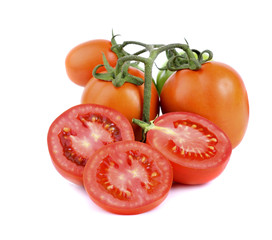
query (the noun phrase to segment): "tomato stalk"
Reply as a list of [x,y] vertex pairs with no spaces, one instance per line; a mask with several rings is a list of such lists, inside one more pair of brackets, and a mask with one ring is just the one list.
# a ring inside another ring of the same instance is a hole
[[[129,82],[138,85],[142,84],[142,81],[127,73],[128,69],[132,62],[140,62],[144,64],[145,79],[144,80],[144,97],[142,121],[150,124],[150,104],[151,98],[152,76],[152,71],[154,63],[159,54],[163,52],[167,53],[168,62],[166,68],[172,71],[175,71],[183,69],[198,70],[204,62],[209,61],[212,57],[212,51],[206,50],[201,53],[196,50],[191,50],[188,44],[182,44],[178,43],[166,45],[160,44],[147,44],[135,41],[126,41],[121,44],[116,44],[115,35],[112,39],[112,50],[119,56],[115,69],[109,66],[105,57],[104,60],[104,64],[108,72],[106,73],[96,73],[97,69],[104,65],[99,65],[94,69],[93,74],[95,77],[99,79],[113,82],[114,86],[118,87],[122,86],[125,82]],[[130,44],[143,47],[143,49],[133,54],[130,54],[123,49]],[[141,54],[149,51],[149,57],[144,57],[140,56]],[[175,49],[180,49],[184,51],[184,54],[180,55]],[[205,53],[210,56],[204,60],[202,56]],[[145,133],[143,130],[143,140]]]

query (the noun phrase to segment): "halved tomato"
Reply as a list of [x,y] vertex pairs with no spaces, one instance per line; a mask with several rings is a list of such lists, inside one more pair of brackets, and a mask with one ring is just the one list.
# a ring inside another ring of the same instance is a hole
[[146,142],[162,153],[171,163],[173,167],[174,177],[174,181],[185,184],[203,184],[217,177],[225,168],[229,160],[232,151],[232,147],[229,139],[223,131],[210,121],[196,114],[181,112],[174,112],[165,114],[157,118],[154,122],[154,126],[148,132],[146,138]]
[[84,167],[90,156],[98,149],[105,145],[122,140],[134,140],[134,135],[132,127],[127,118],[117,111],[107,107],[93,104],[82,104],[73,107],[61,114],[50,126],[47,139],[49,151],[53,163],[58,172],[64,177],[74,183],[81,185],[83,184],[82,176]]
[[84,186],[91,199],[98,205],[107,211],[118,214],[137,214],[145,212],[154,208],[160,204],[166,197],[172,185],[173,177],[172,167],[168,160],[159,152],[147,144],[135,141],[121,141],[105,146],[95,152],[85,166],[83,177]]

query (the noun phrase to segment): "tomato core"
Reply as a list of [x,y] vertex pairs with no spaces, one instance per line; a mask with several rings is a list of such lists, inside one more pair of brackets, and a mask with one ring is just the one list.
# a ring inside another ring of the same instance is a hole
[[84,155],[78,153],[74,147],[74,143],[82,142],[81,143],[82,148],[80,152],[86,152],[85,147],[86,149],[91,145],[87,140],[88,135],[92,137],[94,142],[100,140],[100,145],[106,145],[110,143],[122,140],[120,129],[108,118],[99,114],[86,113],[88,114],[79,114],[77,118],[82,124],[85,128],[87,134],[81,137],[77,135],[76,131],[68,127],[64,127],[58,135],[61,145],[63,149],[63,153],[66,158],[74,163],[81,166],[85,166],[88,159],[88,154]]
[[[142,154],[138,151],[129,150],[131,151],[126,152],[125,161],[114,161],[110,155],[106,156],[99,165],[96,175],[97,183],[106,190],[106,192],[110,194],[115,198],[122,200],[128,200],[132,199],[134,194],[132,191],[135,185],[141,186],[142,190],[148,193],[153,191],[152,190],[161,182],[155,178],[160,175],[156,170],[152,160],[144,154]],[[120,170],[122,172],[120,175]]]
[[216,153],[216,145],[218,141],[215,135],[211,132],[205,127],[197,123],[187,120],[185,121],[179,120],[173,122],[174,128],[176,129],[176,133],[173,138],[168,141],[168,147],[171,152],[181,157],[189,159],[193,159],[204,160],[213,157]]

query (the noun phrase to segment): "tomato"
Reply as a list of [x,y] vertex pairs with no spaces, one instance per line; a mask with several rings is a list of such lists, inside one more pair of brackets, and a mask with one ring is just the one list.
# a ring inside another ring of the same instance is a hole
[[[84,89],[81,102],[84,103],[90,103],[99,104],[113,108],[125,115],[129,121],[132,125],[134,130],[136,140],[141,140],[141,128],[138,126],[132,123],[132,118],[141,119],[143,111],[144,91],[144,84],[137,86],[130,83],[126,83],[122,86],[118,88],[113,85],[112,82],[105,81],[92,78],[88,83]],[[150,112],[150,120],[152,120],[158,115],[159,111],[159,99],[156,87],[154,83],[152,83],[151,95]],[[128,73],[137,77],[144,79],[144,73],[136,68],[130,67]]]
[[162,89],[161,96],[161,105],[163,113],[183,111],[196,113],[210,120],[220,127],[227,135],[230,139],[230,140],[234,149],[241,141],[246,131],[249,117],[249,105],[247,92],[243,81],[240,76],[234,69],[227,65],[219,62],[212,61],[202,65],[201,69],[194,71],[186,69],[175,72],[166,82]]
[[160,204],[166,197],[171,187],[173,179],[173,173],[171,165],[167,159],[160,153],[148,145],[144,143],[133,141],[123,141],[107,145],[95,152],[87,163],[84,170],[83,179],[85,189],[89,196],[98,206],[110,212],[118,214],[137,214],[145,212],[154,208]]
[[67,110],[58,117],[56,119],[50,126],[47,139],[49,152],[53,163],[58,172],[64,177],[74,183],[81,185],[83,184],[82,179],[84,167],[90,156],[98,149],[105,145],[124,140],[133,140],[134,136],[132,128],[127,119],[120,113],[112,109],[98,105],[82,104],[73,107]]
[[154,126],[147,133],[146,142],[159,151],[170,161],[173,167],[174,177],[174,181],[185,184],[202,184],[210,181],[220,175],[225,168],[229,160],[232,150],[230,141],[223,131],[210,121],[196,114],[183,112],[173,112],[162,115],[154,121]]
[[[92,77],[92,72],[95,67],[100,64],[103,64],[102,53],[104,53],[110,65],[113,67],[115,66],[117,61],[117,57],[115,53],[111,51],[112,45],[110,41],[101,39],[94,40],[88,41],[77,46],[72,49],[68,54],[65,61],[66,71],[70,79],[75,83],[81,86],[85,86]],[[98,72],[104,71],[105,69],[104,67],[100,67]]]

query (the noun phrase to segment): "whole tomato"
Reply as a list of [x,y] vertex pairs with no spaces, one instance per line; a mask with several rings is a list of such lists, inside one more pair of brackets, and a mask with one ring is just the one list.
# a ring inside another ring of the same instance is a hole
[[[92,77],[92,72],[95,67],[100,64],[103,64],[103,60],[102,53],[104,53],[110,65],[113,67],[115,66],[117,61],[117,57],[115,53],[111,51],[112,45],[110,41],[101,39],[96,39],[98,40],[93,40],[80,44],[72,49],[68,54],[65,61],[65,65],[68,76],[73,82],[81,86],[85,86]],[[105,68],[101,67],[98,72],[101,72],[105,70]]]
[[167,80],[162,89],[161,96],[162,113],[182,111],[196,113],[208,119],[213,122],[223,130],[229,138],[234,149],[241,141],[246,131],[249,117],[249,105],[247,92],[243,81],[240,76],[234,69],[227,65],[219,62],[212,61],[204,64],[202,66],[198,71],[187,70],[181,70],[176,72]]
[[[100,80],[93,77],[87,84],[84,89],[81,101],[83,103],[89,103],[98,104],[112,108],[120,112],[125,115],[132,125],[135,135],[135,140],[140,140],[142,131],[140,127],[131,122],[133,118],[140,119],[142,118],[143,109],[144,93],[144,84],[138,86],[131,83],[125,83],[120,87],[115,87],[112,82]],[[152,81],[151,95],[150,110],[150,120],[152,120],[158,115],[159,111],[159,99],[156,87]],[[128,73],[137,77],[144,79],[144,73],[136,68],[130,67]]]

